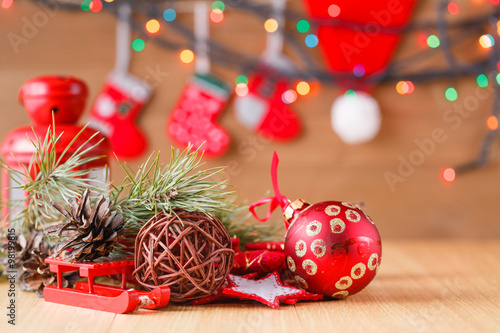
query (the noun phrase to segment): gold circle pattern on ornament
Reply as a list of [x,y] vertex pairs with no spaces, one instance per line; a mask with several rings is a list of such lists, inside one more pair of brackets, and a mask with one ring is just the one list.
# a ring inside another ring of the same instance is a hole
[[361,218],[359,213],[353,210],[349,209],[345,211],[346,217],[350,222],[354,222],[355,223],[359,222]]
[[311,250],[316,257],[318,258],[323,256],[326,252],[326,244],[324,240],[320,239],[315,239],[311,244]]
[[144,224],[137,235],[135,243],[134,263],[135,269],[133,274],[139,284],[150,290],[158,286],[169,286],[171,295],[171,302],[183,302],[201,298],[210,295],[218,289],[224,282],[233,265],[234,252],[231,248],[231,239],[224,225],[217,219],[200,212],[189,212],[182,210],[175,210],[175,214],[169,215],[161,212]]
[[344,298],[348,296],[349,294],[349,292],[345,290],[341,290],[343,291],[339,291],[333,294],[332,297],[337,298]]
[[376,224],[374,222],[369,215],[365,213],[366,218],[373,224]]
[[343,220],[339,218],[335,218],[330,221],[330,224],[332,233],[342,233],[345,229],[345,224]]
[[366,265],[363,263],[359,263],[355,265],[354,265],[351,270],[351,275],[352,279],[358,279],[364,276],[366,269]]
[[342,205],[349,208],[357,208],[356,205],[350,203],[344,202],[342,202]]
[[298,257],[302,257],[306,254],[307,248],[305,241],[302,240],[298,240],[295,246],[295,250],[296,254]]
[[308,259],[307,259],[303,261],[302,266],[302,267],[307,274],[310,275],[315,275],[317,272],[317,265],[312,260]]
[[339,214],[341,210],[339,206],[335,205],[330,205],[325,208],[325,213],[330,216],[337,216]]
[[352,281],[351,277],[347,276],[345,276],[341,278],[336,282],[335,287],[340,290],[343,290],[348,288],[352,285]]
[[295,275],[294,278],[301,288],[306,289],[310,288],[309,287],[308,284],[301,276],[297,275]]
[[316,235],[320,232],[322,228],[322,224],[320,222],[316,221],[313,221],[309,223],[306,228],[306,234],[311,237]]
[[372,253],[368,260],[368,264],[367,265],[370,270],[373,270],[377,268],[378,262],[378,254],[376,253]]
[[287,259],[287,263],[288,267],[291,272],[295,272],[296,270],[296,266],[294,261],[292,257],[290,256],[288,256]]

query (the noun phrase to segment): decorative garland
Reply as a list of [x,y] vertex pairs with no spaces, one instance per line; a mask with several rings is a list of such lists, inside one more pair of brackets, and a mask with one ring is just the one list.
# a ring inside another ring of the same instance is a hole
[[[380,33],[385,34],[437,31],[433,42],[438,41],[439,47],[433,47],[428,40],[430,48],[422,50],[407,58],[394,61],[384,70],[373,75],[357,77],[357,75],[326,71],[312,60],[305,45],[300,41],[303,35],[277,27],[283,31],[286,43],[297,55],[304,64],[305,68],[278,69],[277,73],[289,80],[314,80],[324,84],[338,85],[340,81],[347,79],[356,84],[376,84],[384,82],[410,82],[411,86],[415,83],[423,83],[439,79],[453,80],[462,75],[483,75],[481,88],[490,81],[495,85],[491,116],[497,119],[497,126],[488,126],[489,130],[475,159],[451,169],[453,177],[443,177],[448,181],[452,181],[457,174],[484,166],[488,159],[493,142],[498,133],[498,117],[500,112],[500,77],[498,73],[500,65],[500,42],[498,36],[500,13],[500,7],[492,4],[491,12],[477,17],[448,23],[446,19],[448,12],[457,14],[459,6],[447,0],[440,0],[437,5],[437,21],[414,22],[404,26],[390,27],[380,26]],[[130,20],[130,27],[144,40],[153,42],[165,49],[177,51],[185,49],[194,49],[195,35],[191,28],[174,19],[163,20],[163,13],[168,9],[172,10],[180,6],[182,1],[168,0],[140,0],[128,1],[134,14]],[[259,64],[258,58],[241,53],[210,38],[208,42],[210,60],[220,66],[236,69],[241,73],[251,73]],[[103,2],[99,0],[37,0],[38,4],[69,10],[81,10],[97,12],[103,10],[117,16],[117,7],[122,1]],[[478,35],[488,36],[489,40],[489,56],[468,63],[459,62],[453,55],[452,48]],[[332,18],[325,19],[305,17],[304,13],[285,9],[283,15],[288,22],[306,21],[313,30],[323,25],[356,29],[366,29],[366,24]],[[271,18],[273,14],[272,6],[255,1],[229,0],[215,7],[224,9],[226,4],[230,10],[244,11],[265,20]],[[185,43],[179,43],[159,34],[150,34],[144,24],[151,19],[161,20],[185,39]],[[407,72],[403,68],[413,68],[412,64],[418,63],[435,55],[441,51],[448,65],[444,68],[431,68],[417,72]],[[455,100],[457,95],[456,90],[450,86],[445,95],[448,100]],[[399,93],[410,94],[413,89],[404,91]],[[495,32],[487,35],[488,30]]]

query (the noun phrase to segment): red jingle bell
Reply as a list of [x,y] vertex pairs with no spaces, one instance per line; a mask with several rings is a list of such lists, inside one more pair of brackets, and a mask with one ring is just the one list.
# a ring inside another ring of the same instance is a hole
[[[299,199],[291,203],[279,193],[276,174],[278,160],[276,152],[273,159],[272,174],[275,197],[265,198],[251,205],[250,210],[257,219],[265,222],[269,217],[272,211],[279,205],[284,212],[285,222],[287,229],[284,242],[287,267],[300,287],[314,293],[322,294],[329,297],[342,298],[357,293],[367,286],[374,278],[381,262],[381,243],[380,236],[371,218],[357,206],[348,203],[337,201],[330,201],[322,202],[311,205]],[[260,219],[255,213],[255,207],[270,203],[270,209],[265,219]]]

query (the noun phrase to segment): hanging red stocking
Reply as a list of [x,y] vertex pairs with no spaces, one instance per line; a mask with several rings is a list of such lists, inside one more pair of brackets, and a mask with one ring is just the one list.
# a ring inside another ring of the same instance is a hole
[[353,78],[340,80],[341,86],[346,90],[350,89],[356,92],[341,96],[334,103],[331,110],[332,127],[344,142],[351,144],[366,142],[374,138],[379,131],[381,120],[380,110],[377,102],[370,94],[373,84],[367,82],[366,78],[373,75],[382,73],[386,68],[401,38],[401,34],[398,30],[406,25],[418,0],[397,1],[375,0],[361,2],[349,0],[303,0],[313,19],[336,19],[338,24],[320,25],[317,31],[317,36],[325,57],[330,68],[334,73],[346,74]]
[[107,78],[105,83],[92,106],[90,114],[90,126],[100,131],[109,138],[114,152],[118,157],[127,158],[137,157],[143,153],[147,145],[147,140],[143,133],[137,126],[135,121],[144,106],[149,100],[152,89],[147,83],[135,77],[128,72],[130,57],[130,28],[128,23],[130,18],[130,5],[124,4],[119,7],[119,17],[117,25],[117,49],[115,70]]
[[272,1],[274,17],[278,22],[279,29],[272,33],[268,33],[268,37],[266,49],[262,57],[262,62],[253,75],[249,78],[248,93],[244,96],[235,97],[234,108],[237,120],[246,127],[276,141],[288,141],[297,137],[301,130],[300,120],[293,112],[290,108],[284,94],[287,90],[288,83],[285,77],[279,75],[278,71],[285,71],[293,66],[289,60],[283,56],[282,52],[283,44],[283,31],[284,21],[283,12],[285,8],[285,0],[276,0]]
[[193,149],[197,149],[202,144],[201,149],[205,156],[214,157],[222,155],[228,150],[231,140],[229,133],[216,122],[218,118],[225,108],[229,97],[229,89],[221,80],[210,74],[210,68],[207,39],[208,29],[208,11],[207,4],[203,2],[196,2],[194,8],[194,27],[196,43],[196,57],[195,64],[197,73],[189,79],[173,111],[167,124],[167,133],[176,144],[182,147],[186,147],[191,144]]

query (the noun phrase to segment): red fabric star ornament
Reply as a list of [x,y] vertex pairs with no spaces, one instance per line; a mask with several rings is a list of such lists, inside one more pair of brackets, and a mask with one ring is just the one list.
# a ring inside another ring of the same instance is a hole
[[230,283],[230,287],[225,288],[223,292],[226,295],[236,296],[241,299],[258,301],[275,309],[279,307],[280,301],[284,302],[287,300],[297,300],[301,299],[308,294],[305,290],[284,286],[280,279],[279,274],[275,271],[260,280],[253,280],[238,276],[232,275],[233,274],[228,275],[228,280]]
[[[201,305],[217,301],[221,299],[227,298],[231,296],[223,294],[224,289],[230,286],[230,281],[229,283],[228,278],[226,278],[226,280],[214,293],[210,295],[193,301],[193,305]],[[245,278],[249,279],[253,279],[257,277],[259,275],[256,273],[252,273],[244,275]]]
[[237,252],[234,258],[234,263],[230,274],[238,275],[242,275],[250,273],[258,273],[260,277],[268,274],[283,267],[284,267],[285,257],[284,253],[275,251],[261,250],[253,251]]
[[305,293],[301,296],[296,297],[298,298],[289,298],[282,301],[283,303],[291,305],[295,304],[299,301],[315,300],[319,300],[323,299],[324,296],[321,294],[317,294],[305,291]]

